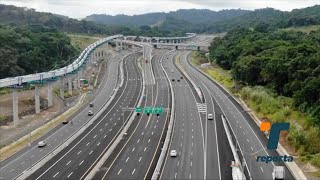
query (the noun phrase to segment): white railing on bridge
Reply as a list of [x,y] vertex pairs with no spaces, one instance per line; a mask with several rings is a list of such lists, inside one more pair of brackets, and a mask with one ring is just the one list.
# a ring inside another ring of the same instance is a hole
[[84,50],[82,52],[76,60],[71,64],[65,67],[47,72],[33,74],[27,75],[8,78],[2,79],[0,79],[0,87],[4,87],[21,85],[21,84],[34,81],[41,81],[47,79],[54,78],[59,76],[63,76],[67,74],[72,72],[82,66],[82,65],[86,60],[88,56],[94,48],[98,47],[99,46],[104,43],[114,39],[123,37],[123,35],[113,35],[115,36],[111,36],[101,39],[90,45]]

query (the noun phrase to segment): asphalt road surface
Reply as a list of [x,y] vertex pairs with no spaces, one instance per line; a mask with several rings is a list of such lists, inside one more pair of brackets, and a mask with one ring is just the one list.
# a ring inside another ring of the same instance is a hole
[[[161,175],[161,179],[204,179],[205,169],[205,140],[202,121],[201,118],[205,118],[206,108],[198,108],[197,104],[201,104],[200,98],[194,94],[189,84],[174,65],[173,60],[176,56],[178,52],[174,52],[163,61],[163,65],[172,83],[175,95],[175,110],[174,129],[169,151],[166,157],[164,167]],[[177,157],[170,157],[169,152],[172,150],[176,150],[178,154]]]
[[[7,159],[1,162],[0,175],[1,179],[13,179],[18,176],[23,172],[41,159],[62,143],[66,139],[79,129],[82,125],[88,122],[90,118],[88,118],[87,114],[90,109],[93,109],[86,106],[77,111],[71,120],[73,122],[73,126],[71,128],[70,124],[58,126],[43,136],[38,140],[31,143],[31,146],[25,148],[13,155]],[[116,86],[119,73],[118,72],[118,66],[121,58],[129,52],[127,51],[123,51],[114,59],[108,60],[107,65],[107,70],[106,75],[102,81],[101,88],[94,94],[88,95],[93,97],[93,101],[95,104],[94,110],[101,108],[106,102],[114,90],[115,86]],[[47,146],[44,148],[38,149],[37,144],[40,140],[44,140],[47,142]]]
[[[115,156],[111,164],[107,161],[101,169],[107,169],[106,173],[102,171],[96,175],[94,179],[150,179],[158,158],[165,134],[165,130],[167,126],[169,117],[170,111],[165,111],[158,116],[154,114],[148,116],[144,114],[140,116],[136,116],[134,121],[138,122],[122,148],[112,156]],[[160,66],[160,62],[166,51],[159,51],[153,58],[151,62],[155,73],[156,85],[146,85],[146,100],[144,107],[148,106],[157,107],[170,108],[170,97],[168,81],[165,76]]]
[[122,115],[122,107],[135,106],[137,103],[142,91],[141,74],[135,60],[142,54],[136,53],[125,58],[124,69],[125,80],[123,85],[118,92],[112,103],[112,107],[107,108],[107,109],[89,128],[57,155],[53,158],[37,171],[31,175],[28,179],[32,180],[37,179],[83,179],[99,159],[103,155],[122,128],[123,124],[128,120],[128,114]]
[[[272,179],[272,173],[274,165],[279,165],[286,166],[282,163],[270,163],[256,162],[256,156],[274,156],[279,154],[274,150],[266,150],[267,143],[267,139],[262,132],[260,132],[259,128],[254,122],[248,114],[237,102],[232,99],[228,93],[223,90],[215,83],[210,80],[205,76],[193,67],[188,61],[189,56],[188,58],[182,58],[182,63],[188,72],[195,81],[201,83],[208,88],[213,99],[220,108],[223,114],[227,119],[231,128],[231,129],[238,141],[237,147],[243,155],[247,165],[246,168],[250,172],[249,175],[254,179]],[[288,169],[286,169],[286,179],[294,179]]]

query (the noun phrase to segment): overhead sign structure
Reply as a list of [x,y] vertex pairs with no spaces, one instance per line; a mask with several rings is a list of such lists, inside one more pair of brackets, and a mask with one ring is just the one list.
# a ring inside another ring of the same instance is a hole
[[140,113],[142,113],[143,109],[143,108],[139,106],[140,107],[137,107],[135,108],[135,112]]

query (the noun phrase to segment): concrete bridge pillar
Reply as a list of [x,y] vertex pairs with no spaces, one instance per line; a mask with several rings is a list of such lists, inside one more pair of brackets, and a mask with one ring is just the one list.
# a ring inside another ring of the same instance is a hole
[[48,102],[48,107],[52,107],[53,103],[52,94],[52,82],[48,82],[47,87],[48,85],[47,89],[48,87],[48,96],[47,94]]
[[[77,89],[78,87],[78,79],[79,81],[78,77],[76,77],[72,80],[74,80],[73,83],[73,89]],[[73,75],[74,76],[78,76],[78,72],[77,74]]]
[[72,77],[70,74],[68,77],[68,92],[71,96],[72,94]]
[[63,99],[64,99],[64,79],[62,76],[60,79],[60,98]]
[[16,89],[12,89],[12,93],[13,107],[13,120],[14,126],[16,126],[18,122],[19,119],[18,114],[18,98],[17,91]]
[[40,88],[38,84],[36,84],[35,87],[35,110],[36,114],[39,114],[40,112]]

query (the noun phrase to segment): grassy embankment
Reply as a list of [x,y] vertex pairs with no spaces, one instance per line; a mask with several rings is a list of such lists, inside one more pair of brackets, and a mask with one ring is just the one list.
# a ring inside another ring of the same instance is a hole
[[[236,96],[242,98],[248,106],[260,118],[266,117],[273,122],[277,122],[290,121],[292,125],[288,135],[283,142],[283,144],[290,153],[299,157],[300,162],[307,164],[310,163],[316,167],[320,167],[320,153],[311,155],[310,152],[315,151],[320,148],[320,141],[319,130],[310,125],[310,117],[306,114],[301,113],[291,107],[292,99],[287,97],[278,96],[266,88],[259,86],[251,87],[251,86],[239,88],[237,83],[237,93],[235,90],[231,72],[224,70],[214,63],[208,66],[201,67],[201,64],[208,63],[207,57],[201,54],[195,52],[190,56],[192,57],[191,62],[193,65],[197,66],[211,77],[216,80]],[[314,176],[320,176],[320,172],[319,170],[310,174]]]
[[67,34],[67,37],[68,35],[71,39],[71,42],[72,46],[73,46],[81,50],[83,50],[89,45],[93,43],[101,38],[104,38],[101,36],[92,36],[77,34]]

